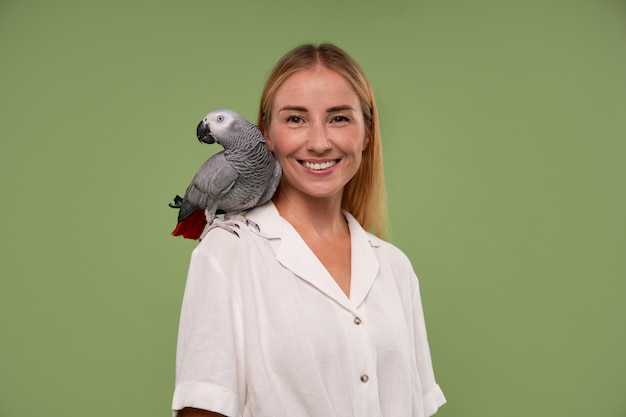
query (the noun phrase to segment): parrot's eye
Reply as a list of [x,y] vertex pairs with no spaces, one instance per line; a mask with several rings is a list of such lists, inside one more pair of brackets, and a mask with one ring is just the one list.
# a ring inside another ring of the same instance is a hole
[[218,115],[216,119],[219,122],[223,122],[224,120],[224,116],[222,115]]

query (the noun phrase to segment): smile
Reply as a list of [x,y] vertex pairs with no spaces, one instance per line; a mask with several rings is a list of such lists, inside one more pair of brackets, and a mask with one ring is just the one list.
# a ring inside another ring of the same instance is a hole
[[320,163],[313,163],[305,161],[301,163],[307,168],[312,170],[316,170],[318,171],[327,169],[335,165],[338,162],[335,160],[331,160],[333,161],[328,161]]

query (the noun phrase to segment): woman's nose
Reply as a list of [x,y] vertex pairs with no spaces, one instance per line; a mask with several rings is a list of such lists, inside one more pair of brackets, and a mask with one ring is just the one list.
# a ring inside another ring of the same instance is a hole
[[307,149],[318,153],[322,153],[332,148],[332,142],[328,136],[328,132],[326,128],[323,124],[319,123],[315,123],[311,126],[307,143]]

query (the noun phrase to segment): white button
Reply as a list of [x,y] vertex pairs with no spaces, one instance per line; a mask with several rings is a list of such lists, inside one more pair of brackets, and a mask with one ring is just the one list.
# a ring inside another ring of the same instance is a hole
[[361,376],[360,379],[363,383],[367,383],[369,379],[368,375],[365,374]]
[[359,325],[362,323],[361,319],[359,317],[355,317],[354,320],[354,324]]

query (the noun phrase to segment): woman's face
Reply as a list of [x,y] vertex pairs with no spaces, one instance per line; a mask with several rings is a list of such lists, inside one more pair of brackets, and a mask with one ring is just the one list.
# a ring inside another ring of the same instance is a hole
[[341,199],[343,188],[356,173],[361,163],[362,155],[368,142],[363,114],[358,96],[347,80],[335,71],[320,67],[312,69],[301,70],[289,76],[277,90],[272,103],[270,124],[264,133],[277,160],[281,163],[283,171],[280,192],[282,197],[287,193],[306,198],[312,197],[321,198],[335,197]]

